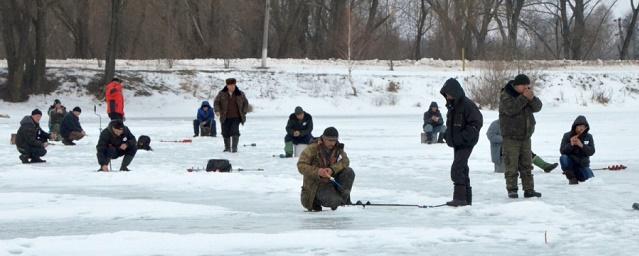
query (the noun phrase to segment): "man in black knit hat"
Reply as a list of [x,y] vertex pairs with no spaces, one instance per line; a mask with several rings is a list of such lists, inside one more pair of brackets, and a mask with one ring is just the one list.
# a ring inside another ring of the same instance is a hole
[[23,164],[32,163],[36,163],[47,162],[40,158],[47,153],[46,147],[49,146],[47,142],[50,137],[48,133],[44,132],[40,127],[40,120],[42,116],[42,112],[38,109],[32,111],[30,116],[24,116],[20,123],[20,127],[17,132],[16,139],[16,147],[20,154],[19,158]]
[[123,160],[121,164],[120,171],[129,171],[128,166],[132,161],[137,151],[137,147],[136,138],[123,123],[121,119],[116,119],[111,121],[107,128],[102,131],[99,138],[98,144],[96,145],[98,162],[101,167],[98,171],[108,172],[109,170],[108,166],[111,159],[115,159],[121,156],[124,156]]
[[533,114],[540,111],[542,107],[542,103],[539,98],[535,96],[530,84],[530,80],[525,74],[518,75],[503,88],[501,92],[499,107],[499,112],[500,128],[503,140],[502,145],[502,152],[505,165],[505,173],[506,187],[509,198],[518,198],[518,175],[521,179],[525,198],[534,197],[541,197],[541,193],[534,191],[534,181],[532,171],[533,167],[532,162],[531,137],[534,132],[536,121]]
[[60,134],[62,138],[63,145],[77,145],[73,141],[79,140],[83,138],[86,134],[81,126],[79,121],[79,117],[81,113],[80,107],[76,106],[71,112],[67,113],[63,119],[62,123],[60,127]]
[[321,211],[323,206],[336,210],[338,206],[351,204],[350,197],[350,192],[355,178],[355,174],[349,166],[349,159],[344,151],[344,144],[338,142],[339,135],[337,129],[333,127],[329,127],[324,130],[322,135],[318,140],[307,147],[300,156],[297,164],[298,170],[303,176],[303,183],[301,195],[301,202],[304,208],[310,211]]

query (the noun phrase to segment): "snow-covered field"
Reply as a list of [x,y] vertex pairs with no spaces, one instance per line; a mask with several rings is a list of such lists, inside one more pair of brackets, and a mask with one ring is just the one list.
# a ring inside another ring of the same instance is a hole
[[[0,113],[11,114],[11,119],[0,119],[0,199],[0,255],[635,255],[639,248],[639,212],[630,207],[639,200],[637,165],[639,138],[635,133],[638,101],[622,87],[625,76],[634,81],[639,73],[633,68],[614,67],[607,70],[550,71],[549,80],[556,81],[540,92],[546,107],[537,116],[538,124],[533,140],[533,151],[549,161],[558,161],[560,140],[578,114],[584,114],[589,120],[597,151],[591,162],[594,168],[620,163],[630,167],[622,172],[595,171],[595,179],[570,187],[559,169],[549,173],[534,169],[536,189],[544,195],[538,199],[507,199],[503,175],[494,173],[485,132],[498,113],[482,109],[484,120],[481,138],[470,159],[473,206],[457,208],[367,207],[347,207],[315,213],[305,212],[299,201],[301,177],[296,168],[296,160],[271,157],[282,152],[285,120],[296,104],[314,115],[316,137],[328,126],[336,126],[357,175],[351,198],[376,203],[441,204],[453,197],[449,171],[453,150],[444,145],[419,144],[423,107],[433,100],[444,103],[437,90],[447,77],[466,73],[437,71],[429,75],[410,70],[395,78],[381,71],[369,71],[358,74],[355,78],[365,86],[367,78],[378,72],[380,81],[403,78],[397,105],[373,106],[377,95],[364,93],[356,98],[326,95],[314,96],[293,84],[281,89],[274,99],[260,96],[251,83],[245,90],[257,109],[241,129],[240,144],[257,143],[256,147],[241,147],[238,154],[222,153],[222,138],[195,138],[191,144],[163,143],[159,141],[189,138],[192,134],[191,118],[200,99],[185,95],[160,95],[127,98],[127,124],[135,135],[151,135],[154,152],[139,151],[128,173],[97,173],[95,150],[100,123],[92,111],[93,100],[63,95],[36,96],[26,103],[13,104],[0,102]],[[44,108],[57,96],[70,108],[77,104],[83,106],[82,123],[89,136],[73,147],[50,145],[45,164],[23,165],[8,137],[17,130],[19,119],[35,106]],[[551,95],[561,90],[576,95],[591,92],[559,81],[572,74],[575,79],[588,77],[597,74],[616,95],[611,105],[582,104],[574,99],[558,102]],[[187,173],[186,167],[203,167],[209,158],[228,158],[235,168],[265,168],[264,172],[218,173]],[[119,166],[119,159],[114,161],[114,170]]]
[[[487,139],[483,135],[471,158],[471,181],[474,188],[474,206],[459,208],[369,208],[349,207],[315,213],[305,212],[299,202],[301,175],[297,172],[294,159],[272,158],[281,152],[285,117],[251,117],[242,131],[241,143],[256,143],[257,147],[241,147],[238,154],[222,153],[221,138],[196,138],[192,144],[159,143],[160,139],[181,139],[191,135],[190,120],[132,119],[127,122],[136,135],[146,134],[153,138],[154,152],[139,151],[129,173],[98,173],[94,148],[97,138],[98,123],[92,122],[83,124],[91,135],[74,147],[50,146],[46,165],[20,165],[14,148],[4,139],[0,145],[0,255],[216,255],[259,254],[282,255],[357,255],[364,254],[387,255],[405,254],[454,255],[477,253],[485,255],[633,255],[639,248],[639,212],[630,209],[632,202],[639,201],[636,146],[639,140],[632,132],[637,125],[627,112],[588,112],[597,148],[592,167],[605,166],[612,163],[623,163],[631,167],[621,172],[597,171],[595,178],[577,186],[569,186],[559,171],[547,174],[535,169],[536,188],[544,194],[541,199],[507,199],[503,176],[492,172]],[[443,145],[424,145],[419,143],[420,116],[403,115],[363,117],[347,116],[315,116],[317,136],[325,126],[333,125],[338,128],[357,175],[352,199],[383,203],[438,204],[450,199],[452,190],[448,169],[452,158],[451,150]],[[538,115],[539,124],[534,140],[534,151],[550,161],[557,161],[559,140],[577,113],[545,111]],[[208,158],[228,158],[236,168],[264,168],[265,172],[219,173],[189,173],[184,170],[192,166],[203,166]],[[15,120],[2,120],[0,137],[7,139],[16,126]],[[496,116],[496,112],[484,112],[485,129]]]

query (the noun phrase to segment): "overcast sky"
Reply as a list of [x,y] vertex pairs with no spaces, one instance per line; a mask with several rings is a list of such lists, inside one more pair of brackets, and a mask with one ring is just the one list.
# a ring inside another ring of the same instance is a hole
[[[617,18],[623,16],[628,15],[631,9],[630,4],[630,0],[617,0],[614,9],[613,7],[614,13],[613,18]],[[608,4],[612,4],[616,0],[603,0]],[[635,7],[639,2],[639,0],[634,0]]]

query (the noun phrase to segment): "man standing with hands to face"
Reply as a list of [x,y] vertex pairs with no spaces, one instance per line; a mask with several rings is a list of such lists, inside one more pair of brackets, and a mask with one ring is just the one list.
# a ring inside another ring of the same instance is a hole
[[509,198],[518,198],[518,175],[521,179],[525,198],[534,197],[541,197],[541,193],[534,191],[534,180],[531,172],[533,168],[532,164],[531,137],[534,132],[536,121],[533,114],[540,111],[542,107],[542,103],[539,98],[535,96],[533,91],[530,86],[530,79],[525,75],[519,74],[502,89],[499,106],[499,114],[500,126],[503,139],[502,149],[505,166],[505,173],[506,187]]

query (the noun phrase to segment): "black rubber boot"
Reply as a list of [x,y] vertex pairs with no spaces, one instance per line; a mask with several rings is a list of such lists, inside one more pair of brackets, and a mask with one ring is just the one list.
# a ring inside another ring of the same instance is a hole
[[426,143],[428,144],[432,144],[432,134],[433,133],[429,132],[427,133],[426,134]]
[[231,138],[229,137],[225,137],[223,138],[224,142],[224,151],[222,152],[230,152],[231,150]]
[[578,181],[575,175],[573,170],[566,170],[565,169],[564,174],[569,181],[569,185],[577,185],[578,183]]
[[239,140],[239,136],[233,136],[231,137],[232,139],[232,146],[231,151],[232,153],[236,153],[238,148]]
[[470,186],[466,186],[466,200],[468,204],[468,205],[472,205],[472,187]]
[[29,156],[25,154],[23,154],[19,156],[19,158],[23,164],[28,164],[29,162]]
[[129,155],[125,155],[122,162],[120,169],[120,171],[131,171],[128,168],[128,166],[132,161],[134,157]]
[[444,140],[444,133],[440,132],[438,136],[437,144],[438,143],[445,143]]
[[514,199],[518,198],[518,192],[516,191],[509,191],[508,193],[508,197]]
[[455,207],[468,205],[467,199],[467,195],[466,186],[464,185],[455,185],[454,187],[453,200],[448,202],[446,202],[446,205]]
[[526,198],[537,197],[541,197],[542,195],[542,194],[533,190],[528,190],[530,191],[525,191],[524,193],[524,197]]

